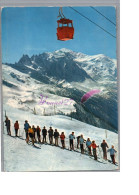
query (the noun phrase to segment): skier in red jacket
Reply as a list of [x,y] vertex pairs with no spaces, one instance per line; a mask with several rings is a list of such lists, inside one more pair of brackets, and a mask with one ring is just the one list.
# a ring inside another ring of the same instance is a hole
[[95,141],[92,141],[91,145],[88,147],[92,148],[91,147],[93,148],[93,152],[94,160],[97,160],[97,155],[96,148],[100,146],[96,145]]
[[19,124],[17,120],[14,125],[15,131],[15,136],[17,137],[19,126]]
[[60,136],[61,141],[62,145],[63,150],[65,147],[65,136],[63,131]]

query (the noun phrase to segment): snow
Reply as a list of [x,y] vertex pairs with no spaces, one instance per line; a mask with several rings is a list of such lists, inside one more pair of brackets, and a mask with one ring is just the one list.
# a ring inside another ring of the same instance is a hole
[[[4,85],[3,87],[4,103],[10,106],[26,110],[28,109],[32,114],[34,107],[36,108],[37,114],[42,115],[44,109],[47,110],[47,114],[53,114],[54,112],[54,103],[55,105],[55,112],[65,112],[63,113],[68,114],[72,111],[76,111],[74,107],[75,101],[70,101],[70,99],[65,97],[63,97],[53,94],[51,94],[48,92],[50,88],[55,91],[55,88],[49,84],[49,85],[42,83],[31,78],[28,74],[22,73],[6,65],[3,65],[3,79],[16,86],[16,88],[10,88]],[[41,96],[39,95],[43,94],[44,97],[48,96],[48,97],[47,101],[43,104],[41,105],[39,104]],[[63,103],[61,105],[56,103],[61,102],[65,100],[65,98],[68,102],[68,106]],[[67,87],[71,87],[70,84],[67,83]],[[12,75],[14,72],[15,76],[13,77]],[[20,82],[19,79],[23,81],[25,82]],[[51,80],[53,80],[52,77]]]
[[[104,138],[110,147],[114,145],[117,152],[116,160],[118,163],[118,134],[104,129],[98,128],[71,118],[64,115],[59,115],[56,113],[64,113],[77,112],[74,106],[75,102],[71,101],[67,106],[63,104],[55,105],[51,105],[48,103],[55,102],[53,103],[62,102],[66,98],[69,102],[69,98],[56,95],[55,94],[56,87],[52,84],[45,84],[30,77],[31,70],[34,67],[26,65],[30,70],[28,74],[23,73],[7,65],[3,65],[2,68],[3,73],[2,76],[4,81],[8,83],[7,85],[3,85],[3,111],[6,112],[12,123],[12,135],[14,135],[13,123],[18,119],[20,126],[20,135],[25,139],[24,126],[24,121],[28,120],[31,125],[39,125],[42,129],[44,125],[48,129],[51,125],[53,129],[57,128],[59,132],[64,131],[66,136],[66,147],[69,148],[69,142],[68,137],[71,132],[74,131],[76,136],[83,134],[85,139],[89,138],[96,141],[99,146]],[[4,131],[4,171],[57,171],[100,170],[117,170],[118,167],[102,159],[102,150],[97,150],[99,158],[103,163],[95,161],[87,156],[61,149],[54,146],[45,145],[41,145],[41,149],[37,149],[27,145],[25,141],[18,138],[11,137],[7,135],[6,128]],[[88,74],[97,76],[97,72],[99,72],[99,82],[89,79],[84,80],[84,82],[73,82],[69,83],[64,80],[58,81],[51,77],[49,80],[60,84],[65,88],[76,88],[85,92],[86,92],[95,87],[96,88],[106,93],[105,84],[109,83],[106,78],[101,80],[101,76],[110,75],[109,69],[114,75],[116,64],[116,60],[109,61],[108,57],[103,55],[89,56],[81,53],[77,53],[64,48],[49,54],[43,57],[52,58],[59,58],[65,56],[65,53],[68,52],[75,57],[77,62],[82,64],[82,68],[84,68]],[[39,105],[41,93],[44,97],[48,96],[48,98],[44,104]],[[32,114],[35,107],[37,115]],[[43,116],[44,111],[49,116]],[[107,67],[107,59],[109,62],[109,67]],[[116,81],[111,80],[113,85]],[[39,66],[35,70],[39,70]],[[4,112],[2,116],[6,116]],[[103,63],[100,61],[103,60]],[[65,62],[64,66],[66,66]]]
[[73,51],[69,49],[65,48],[61,48],[61,49],[55,51],[55,53],[63,52],[64,53],[73,53]]
[[115,72],[117,69],[117,61],[116,59],[112,59],[108,57],[103,54],[94,55],[90,56],[88,55],[76,53],[78,54],[75,57],[74,61],[79,62],[82,67],[92,78],[98,75],[100,76],[97,78],[102,77],[104,81],[106,78],[110,79],[110,76],[113,76],[113,78],[116,78],[115,73]]
[[[37,71],[41,70],[39,68],[39,67],[36,69],[32,67],[34,66],[24,65],[30,69]],[[33,62],[35,65],[34,61]]]
[[[31,146],[28,146],[25,141],[18,138],[14,138],[6,135],[6,128],[4,131],[4,170],[7,171],[68,171],[73,170],[71,171],[82,170],[114,170],[118,169],[118,167],[106,161],[102,161],[102,150],[100,153],[98,149],[98,154],[101,159],[102,163],[95,161],[88,156],[82,155],[80,153],[72,152],[58,148],[54,146],[45,145],[41,145],[41,149],[37,149]],[[69,117],[65,116],[58,115],[52,116],[40,116],[31,114],[28,112],[14,108],[5,105],[4,110],[8,110],[7,114],[12,123],[12,135],[14,135],[13,125],[16,120],[18,120],[20,125],[20,135],[25,139],[25,134],[23,129],[24,121],[27,120],[29,121],[30,125],[38,125],[42,128],[45,125],[47,129],[52,124],[53,129],[57,128],[59,132],[64,131],[66,136],[66,147],[69,147],[68,137],[71,132],[74,131],[76,136],[83,134],[86,140],[89,136],[93,140],[95,140],[97,144],[101,143],[104,138],[111,147],[112,143],[118,151],[118,135],[115,133],[102,129],[87,124],[74,119],[71,120]],[[116,159],[118,162],[118,153]],[[107,131],[107,140],[106,137],[106,131]],[[76,146],[76,140],[75,143]]]
[[96,162],[92,159],[91,159],[87,156],[79,154],[79,153],[67,151],[53,146],[46,145],[42,145],[40,150],[32,147],[33,146],[28,146],[26,143],[21,140],[17,138],[10,138],[4,135],[5,143],[7,142],[9,147],[5,147],[5,153],[9,153],[8,158],[5,159],[5,171],[63,171],[94,170],[105,170],[107,166],[107,170],[111,170],[115,169],[115,166],[111,164],[104,164]]

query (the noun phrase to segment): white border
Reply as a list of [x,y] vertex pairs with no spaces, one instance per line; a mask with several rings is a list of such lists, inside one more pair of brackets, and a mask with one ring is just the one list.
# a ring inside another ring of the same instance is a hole
[[[120,9],[119,0],[76,0],[72,1],[68,0],[30,0],[13,0],[15,1],[7,0],[1,0],[0,2],[0,6],[1,8],[6,7],[20,7],[24,6],[28,7],[32,7],[51,6],[90,6],[115,6],[116,8],[116,14],[117,28],[117,58],[118,70],[119,70],[120,60]],[[3,135],[1,132],[1,160],[2,160],[1,168],[2,172],[4,170],[3,163],[3,141]],[[2,119],[2,115],[1,118],[1,130],[3,129],[2,125],[3,125]],[[1,97],[1,105],[0,103],[1,110],[2,112],[2,96]],[[0,52],[0,62],[2,65],[1,58],[1,49]],[[118,71],[118,82],[119,80],[119,73],[120,71]],[[0,73],[0,79],[2,79],[2,75]],[[2,68],[0,66],[0,68],[2,72]],[[2,89],[0,87],[1,93],[2,91]],[[120,142],[120,137],[119,138],[119,144]],[[119,81],[118,84],[119,88],[120,87],[119,85]],[[119,152],[120,150],[120,145],[119,147]],[[119,120],[120,122],[120,118],[119,116]],[[119,159],[120,161],[120,157],[119,155]],[[120,125],[119,128],[120,130]],[[120,151],[119,154],[120,156]],[[1,31],[0,32],[1,35]],[[0,94],[2,95],[2,93]],[[120,135],[120,131],[119,134]],[[0,29],[1,30],[1,27]]]

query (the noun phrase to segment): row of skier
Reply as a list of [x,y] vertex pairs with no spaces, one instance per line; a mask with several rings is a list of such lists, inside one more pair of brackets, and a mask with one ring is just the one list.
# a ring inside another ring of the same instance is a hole
[[[53,130],[51,126],[48,131],[44,125],[42,131],[39,126],[35,127],[34,125],[30,126],[27,120],[26,120],[24,124],[24,128],[26,137],[26,141],[28,144],[29,140],[30,139],[31,139],[33,146],[35,142],[42,143],[46,143],[46,137],[48,132],[49,142],[50,144],[54,144],[53,139],[55,140],[55,146],[59,146],[58,142],[60,137],[62,147],[64,150],[65,146],[65,137],[66,139],[64,132],[63,132],[60,134],[57,129]],[[89,137],[86,141],[82,135],[76,137],[77,139],[77,148],[79,148],[80,146],[81,152],[83,155],[85,150],[84,147],[84,143],[86,143],[86,147],[88,150],[88,154],[91,155],[92,155],[92,151],[93,153],[94,159],[97,160],[97,148],[99,148],[99,145],[96,144],[94,140],[92,142]],[[103,157],[106,161],[107,159],[107,152],[110,152],[110,155],[113,163],[115,164],[115,154],[117,151],[115,150],[113,144],[112,147],[109,149],[108,145],[104,139],[102,143],[101,142],[101,146],[103,153]],[[75,136],[73,131],[69,136],[69,138],[70,150],[74,150],[74,144]],[[17,120],[14,125],[15,132],[15,136],[18,136],[19,124]],[[6,123],[7,131],[8,134],[11,135],[11,132],[7,126],[9,118],[7,116],[5,123]],[[41,138],[41,133],[42,135],[42,141]]]

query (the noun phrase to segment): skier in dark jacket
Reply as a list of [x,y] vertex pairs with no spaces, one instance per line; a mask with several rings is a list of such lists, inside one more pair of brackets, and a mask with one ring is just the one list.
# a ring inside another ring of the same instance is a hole
[[43,144],[45,142],[46,144],[46,140],[47,130],[45,126],[44,126],[42,130],[43,140]]
[[80,145],[81,153],[84,154],[84,142],[86,141],[83,137],[83,135],[81,135],[79,139]]
[[77,136],[77,149],[79,149],[79,147],[80,141],[79,143],[80,136]]
[[103,140],[102,144],[101,142],[101,147],[103,151],[103,159],[107,160],[107,148],[109,148],[105,140]]
[[73,133],[69,135],[70,148],[70,150],[74,150],[74,138],[75,140],[74,132],[71,132]]
[[39,142],[41,143],[41,135],[40,134],[41,130],[39,126],[38,125],[36,129],[38,141]]
[[58,133],[57,129],[55,129],[54,136],[55,141],[55,145],[58,146],[58,144],[59,132]]
[[30,125],[29,124],[27,120],[25,120],[24,128],[26,135],[26,140],[28,137],[28,130]]
[[17,120],[14,125],[15,131],[15,136],[17,137],[19,126],[19,124]]
[[34,135],[34,142],[38,141],[36,139],[36,129],[34,125],[32,125],[32,128],[34,132],[33,137]]
[[48,129],[49,136],[49,140],[50,144],[53,144],[53,130],[51,126],[49,130]]
[[7,128],[7,134],[10,135],[11,135],[11,131],[10,126],[11,128],[11,123],[9,119],[8,120],[8,116],[7,118],[6,116],[5,125]]

